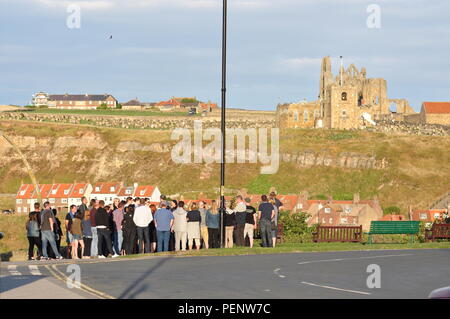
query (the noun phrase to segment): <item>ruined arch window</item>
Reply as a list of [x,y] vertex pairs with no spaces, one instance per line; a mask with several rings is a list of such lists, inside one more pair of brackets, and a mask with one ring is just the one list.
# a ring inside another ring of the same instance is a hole
[[294,113],[294,121],[297,122],[298,120],[298,113],[296,110]]
[[305,110],[303,115],[304,117],[304,122],[307,122],[308,120],[308,112],[309,111]]
[[346,110],[342,110],[341,116],[344,118],[348,117],[347,116],[347,111]]
[[342,92],[341,96],[341,100],[343,101],[347,101],[347,93],[346,92]]
[[363,102],[363,96],[361,95],[359,95],[358,100],[358,106],[362,106]]

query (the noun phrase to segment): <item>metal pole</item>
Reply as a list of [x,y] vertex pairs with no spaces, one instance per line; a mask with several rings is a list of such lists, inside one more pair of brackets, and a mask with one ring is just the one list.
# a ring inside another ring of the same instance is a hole
[[225,201],[224,195],[225,177],[225,159],[226,143],[225,139],[226,135],[225,111],[226,107],[226,56],[227,34],[227,0],[223,0],[223,19],[222,42],[222,78],[221,101],[221,134],[222,152],[221,156],[220,193],[220,229],[221,249],[224,245],[224,233],[223,235],[224,227]]

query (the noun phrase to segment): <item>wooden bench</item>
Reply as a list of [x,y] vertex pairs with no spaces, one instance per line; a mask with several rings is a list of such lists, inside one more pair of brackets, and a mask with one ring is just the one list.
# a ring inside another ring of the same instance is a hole
[[319,225],[316,232],[313,233],[313,241],[316,242],[362,242],[362,225],[358,226],[323,226]]
[[432,226],[431,230],[426,230],[425,233],[425,237],[426,241],[430,241],[430,240],[434,242],[437,239],[450,239],[450,224],[438,224],[434,223]]
[[368,244],[372,244],[372,235],[377,234],[410,234],[410,242],[413,243],[414,241],[414,235],[419,234],[420,222],[418,221],[372,221],[370,226],[370,230],[367,234],[369,235],[368,240]]

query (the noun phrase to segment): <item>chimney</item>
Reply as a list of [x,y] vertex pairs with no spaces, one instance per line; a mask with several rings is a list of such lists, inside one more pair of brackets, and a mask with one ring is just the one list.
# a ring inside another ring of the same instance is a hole
[[353,197],[353,203],[355,204],[359,204],[360,200],[360,195],[359,193],[355,193]]

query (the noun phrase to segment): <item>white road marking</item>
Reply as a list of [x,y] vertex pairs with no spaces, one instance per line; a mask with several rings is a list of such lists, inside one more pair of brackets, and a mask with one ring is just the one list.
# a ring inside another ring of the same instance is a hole
[[34,265],[29,265],[29,269],[32,275],[39,276],[43,275],[42,274],[39,269],[38,266]]
[[372,256],[358,257],[348,258],[334,259],[318,260],[299,262],[298,264],[300,265],[312,263],[323,262],[331,262],[336,261],[353,260],[366,259],[377,258],[396,257],[405,256],[409,256],[414,254],[399,254],[397,255],[386,255]]
[[263,290],[266,292],[270,292],[272,290],[268,289]]
[[278,268],[273,271],[275,275],[276,275],[280,278],[285,278],[286,276],[278,274],[280,273],[278,272],[282,269]]
[[302,282],[300,283],[312,286],[324,288],[328,289],[341,291],[353,293],[358,294],[366,295],[370,295],[371,293],[361,291],[344,289],[335,287],[322,285],[306,282]]
[[18,271],[17,270],[17,265],[8,265],[7,270],[8,268],[9,273],[14,276],[19,276],[22,274]]

